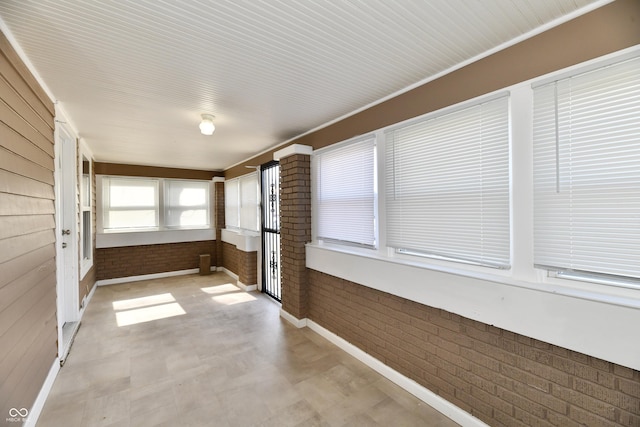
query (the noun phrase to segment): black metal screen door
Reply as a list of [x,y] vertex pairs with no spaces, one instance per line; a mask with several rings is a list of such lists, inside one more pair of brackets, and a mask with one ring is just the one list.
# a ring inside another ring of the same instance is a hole
[[278,162],[274,161],[261,166],[262,198],[262,289],[268,295],[281,302],[280,248],[280,205],[279,201],[280,197],[280,167]]

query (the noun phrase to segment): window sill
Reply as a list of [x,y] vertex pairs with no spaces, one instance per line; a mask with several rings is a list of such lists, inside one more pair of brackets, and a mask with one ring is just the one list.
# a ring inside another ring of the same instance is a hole
[[222,241],[234,245],[239,250],[246,252],[253,252],[258,251],[261,243],[260,233],[245,230],[227,229],[222,229]]
[[640,370],[640,343],[627,338],[635,334],[635,327],[640,321],[640,296],[637,290],[621,289],[606,289],[573,280],[547,278],[541,272],[539,281],[521,280],[511,277],[512,271],[491,273],[418,262],[384,255],[380,252],[322,244],[307,244],[306,264],[308,268],[315,270],[432,307],[439,308],[484,323]]
[[96,248],[103,248],[159,244],[189,242],[192,241],[215,240],[215,230],[211,228],[203,228],[199,229],[179,229],[136,231],[131,231],[115,232],[113,231],[98,233],[96,237]]
[[81,269],[80,280],[83,280],[88,272],[90,271],[93,266],[93,259],[86,259],[81,261]]
[[486,267],[464,266],[459,267],[435,264],[434,260],[417,261],[409,257],[397,256],[386,256],[375,250],[345,246],[323,243],[308,243],[306,248],[325,250],[379,261],[404,266],[418,268],[424,270],[470,278],[498,284],[523,288],[557,295],[561,295],[632,308],[640,309],[640,291],[636,289],[627,289],[590,283],[585,281],[561,278],[545,277],[538,282],[514,278],[509,270],[498,270]]

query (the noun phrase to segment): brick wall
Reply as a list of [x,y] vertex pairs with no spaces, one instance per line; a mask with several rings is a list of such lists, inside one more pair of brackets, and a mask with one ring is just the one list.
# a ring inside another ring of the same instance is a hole
[[391,367],[492,426],[640,426],[640,372],[519,335],[322,273],[308,270],[308,317]]
[[257,284],[257,251],[245,252],[240,250],[234,245],[226,242],[222,242],[222,257],[221,266],[238,275],[238,280],[246,285],[253,285]]
[[237,251],[241,253],[240,254],[241,261],[239,264],[239,272],[237,273],[239,277],[239,281],[246,285],[253,285],[257,284],[257,252],[247,252]]
[[301,154],[294,154],[280,160],[281,180],[280,206],[281,224],[281,284],[282,306],[284,310],[299,319],[307,317],[307,289],[305,243],[311,241],[311,204],[310,169],[310,156]]
[[211,254],[211,265],[216,265],[216,252],[215,241],[197,241],[193,242],[174,243],[108,248],[97,248],[95,262],[97,280],[102,280],[167,272],[199,268],[200,254]]
[[[225,203],[224,182],[214,182],[215,196],[214,217],[216,232],[216,252],[222,258],[223,251],[222,230],[226,227],[225,212]],[[224,265],[221,259],[219,264]]]
[[240,251],[233,244],[226,242],[222,242],[222,249],[221,266],[234,273],[239,275]]

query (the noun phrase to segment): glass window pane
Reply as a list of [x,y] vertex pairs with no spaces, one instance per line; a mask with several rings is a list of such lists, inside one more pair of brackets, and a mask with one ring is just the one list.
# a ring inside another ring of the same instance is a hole
[[143,228],[156,227],[156,210],[127,210],[125,211],[112,211],[108,212],[108,218],[109,228],[113,229],[134,228]]
[[165,180],[165,226],[170,227],[202,227],[209,226],[209,181]]

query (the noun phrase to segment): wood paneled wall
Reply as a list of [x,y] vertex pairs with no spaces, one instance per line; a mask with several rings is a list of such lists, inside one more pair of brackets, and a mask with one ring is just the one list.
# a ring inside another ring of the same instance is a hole
[[31,408],[57,355],[55,234],[54,181],[54,105],[25,66],[2,33],[0,33],[0,421],[8,417],[9,408]]

